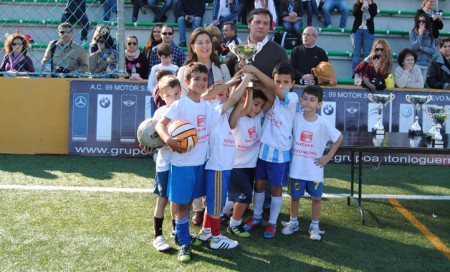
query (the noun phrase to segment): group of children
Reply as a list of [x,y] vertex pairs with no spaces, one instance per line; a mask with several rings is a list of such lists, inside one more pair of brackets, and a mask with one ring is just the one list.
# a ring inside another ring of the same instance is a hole
[[[189,93],[180,99],[181,89],[180,83],[175,76],[167,75],[158,80],[159,94],[166,104],[158,109],[153,116],[159,120],[156,130],[166,145],[159,149],[156,160],[155,192],[158,196],[154,214],[155,235],[153,245],[159,252],[170,248],[162,233],[164,210],[169,200],[171,204],[172,223],[175,240],[180,246],[178,260],[185,263],[191,259],[191,245],[197,245],[207,241],[212,249],[232,249],[239,243],[220,234],[220,215],[226,200],[234,202],[233,209],[227,232],[238,237],[251,237],[249,231],[263,223],[262,214],[265,187],[270,183],[272,195],[269,220],[263,236],[272,239],[276,234],[276,225],[282,202],[282,187],[286,185],[291,196],[290,221],[284,224],[283,234],[291,234],[299,230],[297,215],[300,197],[307,191],[312,197],[312,221],[309,231],[311,240],[320,240],[323,233],[319,228],[319,220],[323,179],[323,168],[331,159],[342,141],[342,135],[315,112],[322,106],[323,90],[318,86],[307,86],[300,99],[293,91],[295,74],[292,65],[283,62],[273,69],[273,80],[252,65],[246,65],[227,82],[208,87],[208,68],[200,63],[192,63],[186,68],[185,80]],[[170,123],[182,119],[197,127],[198,142],[194,149],[188,152],[181,147],[178,140],[171,137],[167,129]],[[201,231],[194,240],[189,230],[189,212],[191,200],[206,195],[206,210]],[[254,214],[246,224],[241,223],[243,216],[252,200],[254,190]],[[322,155],[329,140],[334,143],[327,154]],[[253,79],[254,88],[247,88]]]

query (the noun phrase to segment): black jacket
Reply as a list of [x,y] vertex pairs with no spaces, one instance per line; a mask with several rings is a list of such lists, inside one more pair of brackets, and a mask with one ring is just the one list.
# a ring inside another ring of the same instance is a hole
[[426,83],[430,88],[441,89],[447,88],[450,83],[450,71],[449,67],[445,65],[443,54],[439,52],[436,58],[431,61],[429,65],[427,70]]
[[[355,33],[361,24],[362,22],[363,13],[361,9],[363,4],[361,3],[355,3],[353,7],[353,16],[355,17],[352,29],[352,33]],[[369,6],[369,14],[371,15],[371,19],[367,20],[366,25],[368,30],[370,34],[374,34],[374,18],[377,14],[377,6],[373,1]]]

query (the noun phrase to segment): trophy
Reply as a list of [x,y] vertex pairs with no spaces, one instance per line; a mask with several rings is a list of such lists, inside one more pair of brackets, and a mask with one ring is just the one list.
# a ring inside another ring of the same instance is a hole
[[432,138],[433,140],[436,133],[436,124],[434,120],[433,119],[433,114],[439,113],[443,113],[447,112],[447,108],[442,106],[427,106],[425,110],[426,113],[428,117],[432,122],[432,126],[430,130],[428,131],[426,136]]
[[426,96],[424,95],[408,95],[408,94],[404,96],[408,102],[414,105],[415,111],[414,110],[415,114],[414,120],[415,120],[412,126],[409,130],[409,133],[413,135],[422,135],[422,129],[419,123],[419,114],[421,107],[425,104],[431,101],[432,97],[431,95]]
[[432,115],[433,121],[436,125],[436,132],[432,138],[434,139],[434,146],[437,147],[442,147],[444,143],[443,141],[443,137],[441,133],[441,129],[442,129],[445,123],[447,116],[447,108],[445,107],[442,108],[444,109],[440,112],[434,113]]
[[382,112],[384,107],[395,98],[395,95],[391,93],[391,94],[387,95],[381,94],[373,94],[369,93],[368,95],[368,99],[373,102],[373,103],[378,104],[378,120],[374,126],[373,127],[372,131],[376,133],[376,135],[384,135],[385,132],[382,120]]
[[[255,45],[253,44],[241,44],[235,45],[237,44],[231,43],[227,46],[233,54],[237,56],[238,61],[244,60],[246,65],[247,64],[251,64],[252,60],[253,62],[256,55],[256,54],[260,52],[263,46],[264,45],[260,42]],[[249,82],[248,86],[249,88],[253,88],[253,82]]]

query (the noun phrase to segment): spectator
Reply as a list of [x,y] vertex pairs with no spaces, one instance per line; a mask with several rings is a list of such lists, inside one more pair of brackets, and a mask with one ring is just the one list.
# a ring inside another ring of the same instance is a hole
[[241,39],[237,36],[237,32],[236,25],[234,22],[225,22],[223,26],[223,36],[222,45],[226,46],[224,51],[223,49],[223,55],[227,55],[229,51],[229,47],[228,49],[229,44],[233,43],[236,45],[242,43]]
[[254,3],[254,8],[256,9],[260,8],[268,10],[271,13],[272,17],[271,29],[274,29],[277,24],[278,17],[273,0],[255,0]]
[[427,75],[426,80],[427,85],[431,88],[440,89],[445,89],[450,90],[450,37],[444,37],[439,42],[439,52],[435,58],[431,61],[428,67]]
[[374,35],[375,28],[374,27],[374,18],[377,14],[377,5],[371,0],[357,0],[353,7],[353,16],[355,17],[352,29],[351,39],[354,51],[353,50],[352,67],[352,73],[354,77],[354,70],[361,61],[361,59],[367,57],[370,53],[371,47],[373,44],[375,36]]
[[377,91],[384,90],[386,86],[385,85],[385,80],[391,72],[392,66],[392,55],[390,46],[388,42],[383,39],[379,39],[374,42],[370,55],[367,57],[356,67],[354,72],[360,74],[362,79],[362,86],[368,88],[371,92]]
[[243,0],[239,0],[240,4],[239,15],[238,19],[240,18],[242,24],[247,24],[247,15],[250,11],[254,9],[254,1]]
[[186,26],[191,26],[193,31],[202,25],[203,18],[205,11],[205,0],[179,0],[177,10],[176,8],[176,13],[175,17],[177,21],[179,30],[180,39],[179,46],[185,48],[187,39],[186,38]]
[[328,28],[332,27],[332,24],[330,16],[330,11],[334,10],[335,8],[341,13],[341,17],[339,25],[339,29],[340,27],[342,29],[346,27],[347,20],[349,15],[349,11],[348,7],[347,2],[346,0],[325,0],[322,7],[322,11],[324,16],[324,25],[327,29]]
[[66,6],[62,14],[61,23],[68,22],[72,24],[72,25],[79,24],[82,26],[81,37],[81,44],[82,46],[87,44],[87,39],[89,28],[89,20],[86,14],[86,4],[85,0],[67,0]]
[[307,11],[307,26],[312,26],[312,23],[313,15],[315,15],[318,21],[322,23],[324,22],[324,19],[320,12],[319,13],[318,6],[316,0],[302,0],[303,7],[304,8],[302,9]]
[[[219,58],[226,53],[226,47],[224,46],[222,46],[223,35],[219,28],[217,26],[213,26],[211,25],[206,27],[205,26],[205,30],[212,36],[213,40],[213,42],[218,42],[219,46],[219,52],[218,54]],[[212,47],[215,48],[215,46]]]
[[214,0],[213,7],[213,21],[211,25],[217,26],[220,29],[225,22],[232,21],[237,21],[239,10],[239,1],[237,0]]
[[90,56],[89,65],[90,63],[90,71],[92,75],[100,75],[111,74],[116,68],[116,53],[114,49],[114,41],[112,37],[108,33],[97,36],[96,41],[99,49],[94,53]]
[[436,41],[439,37],[439,30],[443,30],[442,11],[438,11],[434,10],[435,4],[435,0],[423,0],[422,7],[422,8],[417,10],[416,12],[416,16],[420,14],[424,14],[425,13],[427,17],[431,24],[431,30],[433,37]]
[[411,44],[411,48],[414,50],[417,55],[416,66],[421,70],[422,76],[425,80],[426,77],[428,65],[432,59],[432,57],[435,52],[435,43],[431,29],[431,24],[426,15],[422,13],[415,16],[415,21],[414,28],[410,31],[409,35]]
[[421,70],[415,65],[418,58],[417,54],[413,50],[409,48],[405,48],[400,52],[398,56],[398,60],[399,66],[395,70],[394,75],[395,85],[400,88],[424,88],[424,80],[422,76]]
[[58,27],[58,32],[61,39],[50,42],[45,52],[42,62],[43,67],[48,61],[51,65],[52,71],[56,73],[62,73],[66,74],[71,73],[83,73],[87,72],[88,68],[88,61],[86,56],[85,51],[81,46],[72,40],[73,33],[73,29],[70,23],[64,22],[66,23],[61,23]]
[[[96,40],[100,35],[109,34],[110,34],[110,30],[109,27],[101,24],[99,25],[97,25],[93,35],[93,37],[89,46],[89,54],[91,55],[96,52],[97,52],[99,48],[97,43]],[[115,49],[115,42],[113,38],[114,43],[113,45],[113,49]]]
[[158,5],[158,0],[148,0],[148,3],[155,15],[153,23],[154,22],[164,22],[168,19],[166,15],[166,13],[170,7],[172,3],[172,0],[164,0],[162,8],[159,8]]
[[155,75],[156,75],[157,71],[162,69],[171,71],[173,75],[176,75],[178,68],[179,67],[173,64],[172,63],[172,58],[173,48],[168,44],[164,43],[159,46],[157,50],[157,54],[161,61],[161,63],[156,65],[152,67],[149,77],[147,90],[152,91],[157,83]]
[[301,44],[302,38],[301,40],[302,35],[301,28],[302,28],[303,6],[300,0],[284,0],[282,7],[282,16],[283,26],[286,31],[293,32],[297,38],[299,44]]
[[32,59],[27,55],[27,51],[29,43],[25,36],[17,33],[16,34],[12,34],[7,37],[4,43],[5,53],[6,53],[0,66],[0,72],[35,72],[35,71]]
[[126,39],[126,48],[125,52],[126,68],[127,72],[130,76],[129,75],[129,79],[134,80],[138,80],[147,79],[149,74],[148,65],[148,61],[145,56],[138,48],[138,41],[137,37],[133,35],[129,35]]
[[147,13],[147,12],[145,8],[142,0],[131,0],[132,4],[133,4],[132,21],[133,22],[137,22],[139,13],[139,9],[145,16]]
[[[183,50],[173,42],[174,31],[173,27],[168,25],[164,25],[161,29],[162,43],[166,43],[172,46],[173,50],[172,59],[172,63],[180,67],[184,65],[186,58],[186,56]],[[159,62],[161,62],[159,58],[157,56],[157,49],[158,45],[154,47],[153,48],[150,55],[149,66],[150,71],[151,69],[154,65],[161,63]]]
[[110,18],[111,12],[117,14],[117,0],[104,0],[103,7],[104,8],[103,19],[105,21],[110,21]]
[[163,24],[156,24],[152,29],[150,34],[149,39],[145,45],[144,44],[143,51],[144,54],[147,58],[149,62],[150,60],[150,55],[153,48],[162,43],[162,37],[161,32]]
[[303,32],[302,36],[302,40],[303,44],[295,47],[292,51],[290,61],[291,65],[295,68],[295,81],[300,84],[306,84],[311,85],[318,81],[312,73],[311,69],[315,67],[322,61],[328,62],[328,57],[325,51],[321,48],[316,45],[316,41],[318,37],[318,33],[316,28],[312,27],[307,27]]

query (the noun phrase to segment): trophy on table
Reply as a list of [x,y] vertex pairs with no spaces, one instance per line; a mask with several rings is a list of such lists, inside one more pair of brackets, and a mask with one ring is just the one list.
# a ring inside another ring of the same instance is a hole
[[408,94],[404,96],[408,102],[414,105],[414,110],[415,114],[414,115],[414,120],[415,120],[413,124],[409,130],[409,134],[417,136],[417,135],[421,135],[423,134],[421,125],[419,123],[419,114],[420,110],[423,106],[424,105],[431,101],[432,97],[431,95],[425,96],[427,95],[408,95]]
[[441,106],[427,106],[425,110],[426,113],[428,117],[432,122],[432,126],[430,130],[427,132],[426,136],[432,138],[433,140],[436,133],[436,125],[437,125],[433,119],[433,114],[447,112],[447,107]]
[[368,95],[368,99],[373,102],[373,103],[378,104],[378,120],[375,124],[372,129],[372,131],[376,133],[376,135],[384,135],[385,132],[382,120],[382,116],[383,108],[390,102],[395,99],[395,95],[391,93],[392,94],[387,95],[381,94],[373,94],[369,93]]
[[[228,47],[233,54],[237,56],[238,61],[244,60],[246,65],[247,64],[251,64],[252,60],[253,62],[256,55],[256,54],[260,52],[263,46],[264,45],[260,42],[255,45],[256,44],[239,44],[237,45],[233,43],[229,44]],[[249,88],[253,88],[253,82],[249,82],[248,85]]]
[[433,137],[434,141],[434,146],[437,147],[442,147],[444,143],[443,141],[443,137],[441,133],[441,129],[443,128],[447,118],[447,108],[443,107],[442,111],[437,112],[432,114],[432,117],[433,121],[436,125],[436,131]]

